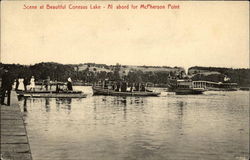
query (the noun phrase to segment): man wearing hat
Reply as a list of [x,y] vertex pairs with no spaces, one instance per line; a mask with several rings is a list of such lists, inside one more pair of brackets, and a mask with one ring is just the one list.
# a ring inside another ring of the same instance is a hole
[[6,105],[4,102],[6,94],[7,92],[7,104],[9,107],[10,105],[10,97],[11,93],[12,85],[13,82],[10,74],[8,70],[8,68],[7,70],[5,67],[4,72],[2,76],[1,94],[1,105]]

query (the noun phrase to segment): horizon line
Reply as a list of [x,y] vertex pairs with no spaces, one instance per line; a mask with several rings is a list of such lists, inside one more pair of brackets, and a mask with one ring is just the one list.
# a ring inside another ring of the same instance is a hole
[[[52,61],[43,61],[41,62],[32,63],[28,64],[14,63],[6,63],[0,62],[2,64],[11,65],[15,64],[13,65],[23,65],[28,66],[37,64],[42,63],[55,63],[65,65],[77,65],[91,63],[95,64],[99,64],[113,66],[117,64],[121,65],[122,66],[144,66],[161,67],[169,67],[173,68],[175,67],[182,68],[186,69],[185,67],[181,66],[177,66],[176,64],[176,66],[160,65],[145,65],[147,64],[139,65],[134,64],[130,65],[126,64],[122,64],[118,62],[117,62],[114,64],[97,63],[93,62],[86,62],[70,63],[64,63]],[[207,67],[220,68],[224,68],[241,69],[250,69],[249,65],[248,67],[230,67],[214,66],[208,66],[192,65],[194,66],[187,67],[187,69],[188,69],[194,67]]]

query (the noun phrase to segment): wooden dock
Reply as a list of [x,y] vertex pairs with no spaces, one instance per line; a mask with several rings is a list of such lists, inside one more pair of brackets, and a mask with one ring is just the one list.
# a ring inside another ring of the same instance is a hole
[[1,114],[1,131],[0,129],[1,135],[1,160],[32,160],[31,152],[27,135],[26,129],[24,123],[23,117],[19,104],[18,105],[17,94],[13,91],[12,90],[11,97],[11,105],[9,106],[2,105],[0,106]]

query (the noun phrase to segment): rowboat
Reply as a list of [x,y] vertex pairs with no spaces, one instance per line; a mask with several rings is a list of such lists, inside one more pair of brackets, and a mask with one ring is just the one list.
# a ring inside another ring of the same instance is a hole
[[159,96],[160,94],[160,93],[147,90],[145,91],[128,91],[124,92],[112,90],[113,89],[107,89],[106,87],[106,89],[99,86],[94,86],[92,87],[93,93],[93,95],[102,95],[119,96]]
[[18,96],[28,97],[39,98],[85,98],[88,96],[85,94],[81,91],[58,91],[60,92],[56,91],[17,91]]

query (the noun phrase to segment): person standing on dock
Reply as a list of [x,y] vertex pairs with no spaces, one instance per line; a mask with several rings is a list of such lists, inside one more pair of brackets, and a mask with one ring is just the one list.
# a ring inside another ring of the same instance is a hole
[[23,82],[24,86],[24,90],[27,91],[27,89],[28,83],[29,83],[27,78],[25,77]]
[[[50,77],[48,76],[45,82],[45,86],[47,92],[48,91],[50,84]],[[51,86],[50,89],[51,91]]]
[[18,81],[19,85],[18,86],[18,90],[20,91],[24,91],[25,90],[24,83],[24,78],[19,78]]
[[15,91],[17,91],[18,90],[19,82],[17,77],[15,80]]
[[35,90],[35,80],[34,76],[32,76],[30,82],[30,90],[36,91]]
[[9,107],[10,105],[10,100],[12,85],[13,81],[9,72],[7,69],[4,69],[4,72],[2,76],[1,94],[1,105],[6,105],[4,102],[6,94],[7,92],[7,104]]

